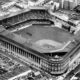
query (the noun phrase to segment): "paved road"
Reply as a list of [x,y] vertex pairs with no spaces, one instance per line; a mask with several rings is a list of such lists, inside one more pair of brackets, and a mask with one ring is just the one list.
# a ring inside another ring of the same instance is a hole
[[80,63],[79,65],[66,76],[64,80],[70,80],[74,75],[80,71]]

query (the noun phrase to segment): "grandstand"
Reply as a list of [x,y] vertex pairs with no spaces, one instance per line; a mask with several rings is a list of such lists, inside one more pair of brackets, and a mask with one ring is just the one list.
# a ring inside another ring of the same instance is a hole
[[[69,50],[70,51],[75,47],[73,46],[77,46],[78,42],[74,41],[73,43],[73,40],[74,36],[72,34],[68,33],[65,31],[61,29],[54,26],[54,27],[43,26],[33,25],[29,27],[15,32],[13,33],[10,32],[6,30],[0,32],[0,40],[1,46],[2,46],[8,51],[10,51],[14,54],[10,54],[12,55],[20,58],[24,61],[30,65],[34,65],[33,66],[43,70],[51,74],[59,75],[63,73],[68,69],[69,65],[69,58],[71,54],[69,54]],[[44,41],[43,40],[48,40],[49,41],[51,42],[46,44],[46,42]],[[41,40],[42,38],[42,40],[43,41],[41,41],[38,40]],[[63,48],[61,47],[66,46]],[[52,42],[53,44],[53,45],[51,44]],[[39,41],[40,42],[36,42],[38,41]],[[61,48],[63,49],[60,49]]]
[[0,25],[3,25],[6,29],[8,27],[15,26],[22,23],[27,23],[31,22],[35,23],[36,21],[36,25],[38,23],[39,25],[40,22],[44,24],[45,21],[45,25],[46,24],[50,23],[48,24],[53,24],[55,23],[51,20],[52,18],[53,17],[49,15],[51,14],[47,13],[49,12],[43,9],[37,10],[39,9],[32,9],[32,10],[24,12],[19,14],[18,12],[18,14],[11,17],[6,18],[0,21]]

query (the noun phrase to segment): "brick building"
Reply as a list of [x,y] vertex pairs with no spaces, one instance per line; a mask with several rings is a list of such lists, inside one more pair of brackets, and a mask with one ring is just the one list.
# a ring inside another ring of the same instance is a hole
[[60,3],[60,8],[68,9],[72,9],[80,3],[80,0],[53,0]]

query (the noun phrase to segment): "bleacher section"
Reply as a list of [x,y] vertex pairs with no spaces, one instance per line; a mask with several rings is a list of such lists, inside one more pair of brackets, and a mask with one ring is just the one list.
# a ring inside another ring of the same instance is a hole
[[[27,12],[20,14],[9,18],[3,19],[5,20],[0,21],[0,24],[4,26],[5,28],[17,25],[18,24],[20,24],[26,22],[26,24],[28,20],[28,24],[30,22],[40,24],[38,23],[43,24],[41,23],[46,24],[50,24],[54,22],[51,21],[52,16],[45,10],[38,10],[34,9],[36,10],[31,10]],[[45,22],[46,23],[44,23],[44,22]]]

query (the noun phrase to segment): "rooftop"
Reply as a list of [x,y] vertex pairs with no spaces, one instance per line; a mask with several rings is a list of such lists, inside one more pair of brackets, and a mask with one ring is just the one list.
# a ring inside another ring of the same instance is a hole
[[[0,50],[0,64],[1,62],[0,67],[0,80],[6,80],[10,79],[10,80],[14,77],[16,77],[21,74],[25,73],[26,70],[26,72],[32,69],[28,68],[30,67],[28,66],[23,65],[20,61],[15,58],[15,59],[12,57],[6,54],[4,54],[6,53]],[[26,75],[27,75],[27,74],[26,73]]]
[[[28,11],[31,9],[44,9],[42,8],[46,9],[46,7],[42,6],[33,6],[29,5],[29,3],[24,2],[26,3],[22,2],[18,2],[18,0],[12,1],[11,0],[7,2],[4,0],[3,1],[1,0],[0,3],[2,3],[0,9],[0,20],[2,20],[6,18],[14,16]],[[42,0],[42,2],[43,2],[43,1]]]
[[61,9],[59,10],[54,12],[54,14],[51,10],[50,13],[55,16],[64,21],[73,23],[75,26],[79,24],[80,22],[80,13],[79,15],[76,11],[72,10],[67,10]]

